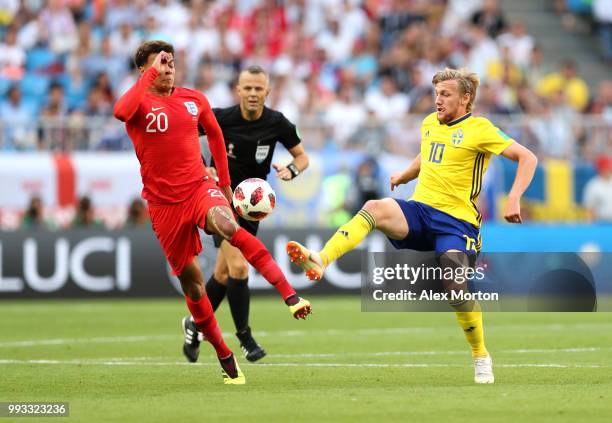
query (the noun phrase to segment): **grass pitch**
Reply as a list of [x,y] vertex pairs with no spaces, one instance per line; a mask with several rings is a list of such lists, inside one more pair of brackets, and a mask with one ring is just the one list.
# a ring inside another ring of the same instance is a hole
[[[494,360],[496,385],[473,385],[473,370],[468,347],[452,313],[361,313],[359,297],[311,298],[315,312],[308,321],[294,321],[278,298],[253,298],[251,323],[256,338],[269,353],[258,365],[239,360],[248,382],[246,386],[224,386],[211,346],[203,345],[199,364],[187,364],[181,353],[180,319],[187,311],[180,299],[125,301],[88,301],[0,302],[0,401],[69,401],[71,416],[58,420],[91,422],[126,421],[130,422],[185,421],[334,421],[518,422],[609,422],[612,418],[612,323],[611,314],[488,313],[485,317],[486,342]],[[217,313],[231,348],[240,353],[226,303]]]

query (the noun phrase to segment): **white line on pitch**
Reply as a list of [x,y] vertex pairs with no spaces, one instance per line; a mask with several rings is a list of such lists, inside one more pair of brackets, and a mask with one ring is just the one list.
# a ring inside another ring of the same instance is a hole
[[[348,356],[422,356],[445,355],[469,355],[469,351],[467,350],[415,351],[394,351],[372,352],[359,352],[331,353],[314,353],[292,354],[270,354],[270,357],[277,358],[328,358]],[[587,348],[570,348],[548,349],[512,349],[495,351],[498,353],[521,354],[536,353],[571,353],[594,352],[605,350],[612,350],[612,348],[589,347]]]
[[[7,365],[11,364],[20,365],[80,365],[103,366],[216,366],[219,364],[210,362],[200,363],[189,363],[181,361],[169,362],[154,362],[122,360],[119,358],[112,358],[98,361],[78,360],[50,360],[46,359],[30,360],[0,359],[0,365]],[[420,368],[443,367],[466,367],[466,364],[430,363],[324,363],[308,362],[306,363],[267,363],[251,364],[254,366],[277,367],[327,367],[350,368]],[[599,365],[563,364],[553,363],[523,363],[521,364],[499,364],[495,367],[508,368],[607,368],[611,366]]]

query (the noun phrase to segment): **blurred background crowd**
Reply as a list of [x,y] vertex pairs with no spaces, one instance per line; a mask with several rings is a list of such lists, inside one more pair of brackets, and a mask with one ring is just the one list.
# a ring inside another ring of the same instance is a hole
[[[254,63],[262,66],[270,72],[272,89],[267,105],[280,110],[299,127],[308,150],[326,153],[354,149],[364,152],[376,170],[376,159],[385,153],[409,159],[419,152],[419,126],[424,115],[434,110],[431,79],[434,72],[447,66],[474,70],[482,78],[474,113],[487,116],[511,136],[536,151],[541,159],[548,158],[589,165],[593,179],[604,175],[603,195],[612,194],[608,156],[612,153],[612,78],[585,78],[572,50],[550,58],[522,19],[510,18],[503,10],[512,0],[192,0],[127,1],[123,0],[3,0],[0,9],[0,152],[24,152],[123,151],[133,149],[122,124],[111,117],[114,101],[138,78],[131,57],[142,40],[161,39],[173,43],[176,51],[176,84],[204,91],[213,107],[225,107],[235,103],[233,87],[240,69]],[[596,45],[596,59],[606,74],[612,61],[612,0],[544,0],[564,28],[560,40],[586,34]],[[588,200],[581,189],[580,203]],[[86,207],[81,198],[77,210]]]

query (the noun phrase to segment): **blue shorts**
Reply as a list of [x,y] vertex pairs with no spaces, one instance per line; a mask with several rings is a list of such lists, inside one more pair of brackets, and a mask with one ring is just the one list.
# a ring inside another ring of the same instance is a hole
[[459,250],[471,255],[476,255],[480,250],[480,236],[479,229],[473,225],[420,202],[395,199],[401,208],[408,224],[409,230],[408,236],[402,240],[389,239],[392,245],[397,249],[410,249],[420,251],[435,251],[438,256],[450,250]]

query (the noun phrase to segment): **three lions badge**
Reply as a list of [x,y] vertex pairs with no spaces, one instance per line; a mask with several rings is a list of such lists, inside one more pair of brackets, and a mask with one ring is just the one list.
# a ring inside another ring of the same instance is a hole
[[195,102],[191,101],[186,101],[188,102],[184,102],[184,104],[187,110],[191,115],[196,116],[197,116],[198,112],[198,108]]

